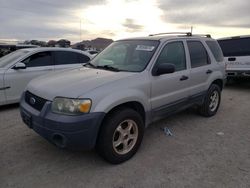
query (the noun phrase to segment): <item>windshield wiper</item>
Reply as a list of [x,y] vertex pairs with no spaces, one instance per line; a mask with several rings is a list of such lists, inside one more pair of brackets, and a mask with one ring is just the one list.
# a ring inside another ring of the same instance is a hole
[[85,65],[84,63],[83,66],[89,66],[95,68],[97,67],[89,61],[89,63],[88,61]]
[[98,68],[112,71],[118,72],[121,71],[117,68],[113,67],[109,65],[106,65],[102,66],[96,66],[96,68]]

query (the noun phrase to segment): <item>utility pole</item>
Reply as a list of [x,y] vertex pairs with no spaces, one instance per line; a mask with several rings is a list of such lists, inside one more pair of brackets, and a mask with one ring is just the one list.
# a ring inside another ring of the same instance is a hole
[[80,18],[80,43],[82,40],[82,31],[81,26],[82,28],[81,24],[82,26],[82,20]]

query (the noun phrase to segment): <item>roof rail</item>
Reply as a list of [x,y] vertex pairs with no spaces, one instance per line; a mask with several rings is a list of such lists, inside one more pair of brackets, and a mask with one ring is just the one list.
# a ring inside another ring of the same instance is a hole
[[179,34],[188,36],[192,36],[192,33],[188,32],[166,32],[168,33],[163,33],[151,34],[148,36],[152,36],[165,35],[170,35]]
[[209,38],[211,38],[211,35],[209,34],[196,34],[194,35],[190,32],[170,32],[166,33],[162,33],[152,34],[148,35],[151,36],[166,35],[172,35],[176,34],[180,35],[191,36],[189,37],[194,36],[203,36]]
[[190,36],[199,36],[204,37],[211,38],[211,35],[209,34],[195,34]]

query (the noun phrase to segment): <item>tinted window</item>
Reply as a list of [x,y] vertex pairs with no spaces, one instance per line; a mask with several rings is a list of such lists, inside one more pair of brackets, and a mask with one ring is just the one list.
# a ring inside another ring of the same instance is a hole
[[174,64],[176,68],[176,71],[178,71],[186,69],[186,63],[185,52],[184,47],[182,42],[174,42],[167,44],[163,49],[160,54],[157,60],[156,64],[169,63]]
[[24,60],[23,63],[25,63],[27,67],[33,67],[44,66],[48,66],[52,65],[51,56],[51,52],[41,52],[37,53]]
[[87,56],[82,54],[78,54],[78,58],[80,63],[86,63],[91,59]]
[[79,62],[78,58],[78,54],[74,52],[60,51],[56,51],[58,52],[54,52],[55,56],[55,64],[58,65],[73,64],[78,64]]
[[201,42],[197,41],[189,41],[187,42],[190,54],[191,63],[191,67],[193,68],[203,66],[209,64],[209,61],[208,56],[206,50]]
[[218,41],[222,49],[224,56],[228,57],[229,56],[249,56],[250,54],[250,38],[240,38],[236,39],[220,40]]
[[223,61],[224,57],[223,58],[223,54],[219,46],[216,41],[206,41],[207,44],[212,53],[215,58],[217,62],[219,62]]

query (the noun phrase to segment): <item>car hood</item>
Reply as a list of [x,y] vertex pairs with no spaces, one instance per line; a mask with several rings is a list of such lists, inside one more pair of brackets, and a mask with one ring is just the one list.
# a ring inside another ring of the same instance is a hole
[[80,68],[76,69],[69,70],[56,72],[41,76],[31,81],[28,85],[26,89],[27,90],[36,95],[51,101],[56,97],[59,96],[71,98],[77,98],[82,95],[96,88],[104,85],[127,77],[136,73],[126,72],[115,72],[98,69],[86,68]]

